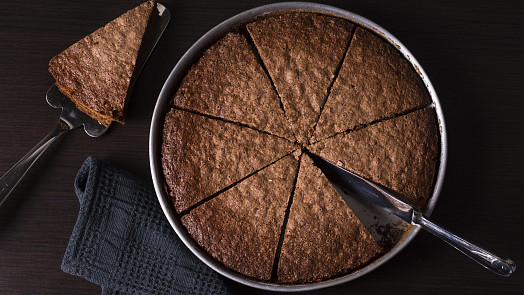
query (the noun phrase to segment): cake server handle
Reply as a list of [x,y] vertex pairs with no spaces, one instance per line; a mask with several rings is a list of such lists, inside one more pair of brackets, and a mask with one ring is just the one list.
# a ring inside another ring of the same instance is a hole
[[504,258],[504,257],[477,245],[453,233],[430,220],[421,213],[415,210],[412,222],[433,234],[458,250],[476,262],[495,273],[502,276],[509,276],[516,270],[516,266],[515,262],[508,258]]
[[60,121],[55,129],[53,130],[45,137],[33,148],[6,173],[0,178],[0,206],[4,203],[10,194],[33,165],[38,159],[47,149],[54,142],[63,134],[74,128],[61,120]]

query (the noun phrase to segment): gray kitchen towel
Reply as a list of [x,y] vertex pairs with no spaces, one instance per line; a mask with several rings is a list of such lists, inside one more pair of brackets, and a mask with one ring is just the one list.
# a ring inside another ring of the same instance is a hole
[[229,290],[221,277],[195,257],[178,238],[163,214],[153,189],[149,184],[124,171],[100,161],[93,157],[88,157],[79,171],[75,180],[75,190],[80,203],[79,215],[71,236],[62,264],[62,270],[67,273],[79,276],[102,287],[102,294],[229,294]]

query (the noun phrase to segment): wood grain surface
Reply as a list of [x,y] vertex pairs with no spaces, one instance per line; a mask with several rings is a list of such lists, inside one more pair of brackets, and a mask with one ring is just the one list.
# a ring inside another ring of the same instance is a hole
[[[433,215],[435,220],[514,259],[521,266],[524,261],[524,117],[524,4],[513,1],[353,1],[325,1],[324,2],[362,15],[383,26],[405,44],[422,65],[433,83],[442,104],[448,130],[449,156],[444,186]],[[93,155],[149,180],[148,145],[149,126],[155,102],[166,78],[180,57],[200,36],[220,22],[240,12],[270,2],[266,1],[169,1],[160,1],[172,11],[171,23],[138,80],[129,106],[126,126],[115,125],[101,138],[90,138],[81,129],[71,132],[48,150],[0,210],[0,294],[100,294],[100,288],[80,278],[63,273],[59,267],[79,209],[72,185],[76,172],[86,157]],[[46,105],[45,93],[54,81],[46,69],[49,59],[126,10],[139,4],[140,0],[88,1],[47,0],[43,1],[0,1],[0,175],[4,173],[54,127],[60,112]],[[316,294],[524,294],[524,270],[518,270],[511,278],[501,278],[480,267],[429,234],[421,233],[401,253],[375,271],[349,283],[308,293]],[[270,294],[230,282],[231,288],[241,294]]]

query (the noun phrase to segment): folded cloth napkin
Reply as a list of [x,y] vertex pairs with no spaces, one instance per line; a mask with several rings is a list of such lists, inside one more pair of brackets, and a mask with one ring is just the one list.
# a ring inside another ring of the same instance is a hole
[[221,277],[195,257],[178,238],[163,214],[151,186],[130,174],[100,161],[93,157],[89,157],[80,169],[75,180],[75,190],[80,203],[80,211],[62,263],[62,270],[67,273],[79,276],[102,287],[102,294],[229,294],[229,290]]

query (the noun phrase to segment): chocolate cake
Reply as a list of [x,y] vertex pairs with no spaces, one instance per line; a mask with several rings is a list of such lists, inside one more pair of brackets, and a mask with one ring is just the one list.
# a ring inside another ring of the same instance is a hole
[[337,193],[331,184],[308,156],[304,155],[300,163],[298,177],[287,224],[278,266],[278,281],[285,283],[303,283],[323,280],[359,267],[367,263],[381,252],[381,248]]
[[417,73],[397,50],[380,37],[341,18],[301,11],[268,13],[241,24],[205,51],[188,72],[175,94],[165,119],[161,154],[167,191],[187,231],[200,246],[224,266],[245,276],[262,281],[283,284],[298,284],[318,282],[345,275],[372,263],[384,252],[310,158],[304,153],[297,162],[298,153],[308,150],[399,193],[408,202],[424,210],[433,190],[439,158],[439,127],[429,94]]
[[392,46],[376,35],[362,28],[357,28],[355,32],[338,76],[333,86],[317,125],[312,142],[326,138],[336,133],[342,132],[360,125],[365,125],[377,120],[429,105],[431,101],[428,91],[422,81],[409,62]]
[[321,156],[330,161],[342,165],[347,169],[379,184],[398,192],[405,201],[423,210],[431,194],[436,174],[439,155],[439,144],[438,127],[434,108],[430,107],[425,109],[416,111],[405,115],[371,125],[363,129],[345,134],[339,134],[311,146],[310,151]]
[[191,236],[208,252],[227,267],[251,277],[263,280],[270,279],[284,215],[297,175],[298,161],[293,155],[289,155],[244,180],[215,198],[203,204],[181,218],[182,223],[186,226]]
[[164,128],[162,150],[162,163],[169,192],[173,200],[177,212],[181,212],[210,196],[267,166],[295,150],[297,146],[287,140],[232,123],[211,119],[185,111],[173,109],[166,115]]
[[70,98],[80,110],[107,126],[113,121],[124,124],[124,113],[129,89],[135,70],[135,66],[142,40],[156,4],[154,0],[150,0],[129,11],[82,39],[51,59],[49,63],[49,71],[53,76],[60,91]]
[[254,52],[244,36],[236,33],[229,33],[210,48],[204,54],[184,78],[173,100],[173,105],[224,119],[241,123],[294,141],[293,133],[281,107],[279,99],[262,67],[258,62]]
[[302,144],[307,144],[328,94],[328,89],[333,79],[337,68],[341,62],[348,44],[354,25],[341,19],[313,13],[292,12],[267,16],[257,21],[248,24],[247,28],[281,98],[285,112],[289,119],[297,140]]

